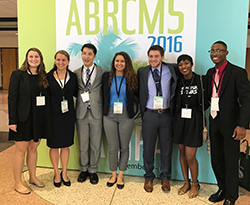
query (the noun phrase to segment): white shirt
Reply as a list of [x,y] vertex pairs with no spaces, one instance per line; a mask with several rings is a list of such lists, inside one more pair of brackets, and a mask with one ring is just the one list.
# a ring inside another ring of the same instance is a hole
[[[94,63],[93,65],[89,67],[90,71],[90,74],[92,71],[94,67],[95,67],[95,68],[92,74],[91,75],[90,80],[90,82],[92,85],[96,76],[96,66]],[[86,84],[86,79],[87,81],[86,76],[86,70],[87,68],[84,64],[82,75],[83,82]]]

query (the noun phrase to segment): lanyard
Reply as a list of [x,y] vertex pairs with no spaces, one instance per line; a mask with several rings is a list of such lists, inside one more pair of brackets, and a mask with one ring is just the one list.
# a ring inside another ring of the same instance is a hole
[[28,66],[28,70],[35,81],[39,87],[40,91],[40,97],[42,94],[42,88],[39,84],[37,78],[34,76]]
[[190,84],[188,86],[188,93],[186,93],[186,88],[185,90],[186,86],[184,83],[183,77],[182,79],[183,91],[183,93],[186,99],[186,108],[188,108],[188,95],[190,91],[191,86],[193,83],[194,79],[194,75],[193,73],[192,78]]
[[60,85],[61,89],[62,95],[63,100],[65,100],[65,87],[67,75],[67,69],[66,71],[64,81],[64,85],[59,78],[59,76],[57,70],[58,69],[55,70],[60,84],[61,86]]
[[[94,63],[94,66],[90,74],[89,75],[89,79],[88,77],[87,81],[85,85],[87,86],[90,80],[92,74],[96,66]],[[84,66],[82,66],[81,73],[81,78],[83,85],[84,83],[83,78],[83,74],[82,76]]]
[[152,72],[152,67],[150,67],[150,72],[151,70],[152,77],[155,83],[156,88],[158,96],[159,96],[159,92],[157,88],[157,84],[159,84],[159,86],[161,86],[161,82],[162,72],[162,65],[161,63],[160,73],[160,77],[159,81],[156,81],[154,77],[153,70]]
[[116,90],[118,98],[118,103],[119,101],[119,97],[122,84],[123,80],[125,76],[123,74],[123,76],[120,83],[119,88],[119,90],[117,90],[117,83],[116,74],[115,76],[115,80]]
[[220,79],[219,77],[219,81],[218,86],[216,83],[214,79],[215,78],[215,74],[216,70],[213,74],[213,83],[215,87],[217,95],[219,90],[220,84],[221,82],[225,72],[225,68],[222,72]]

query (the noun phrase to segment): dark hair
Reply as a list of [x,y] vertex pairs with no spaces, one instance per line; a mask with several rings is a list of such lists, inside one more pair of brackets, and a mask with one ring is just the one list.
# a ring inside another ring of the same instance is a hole
[[98,54],[97,53],[97,50],[95,46],[93,44],[89,43],[85,44],[84,44],[81,49],[81,53],[85,47],[86,47],[93,50],[94,55]]
[[39,85],[45,87],[43,88],[47,88],[49,85],[49,84],[46,77],[47,73],[46,75],[45,66],[43,61],[43,57],[42,54],[40,50],[36,48],[31,48],[26,52],[26,56],[25,60],[22,65],[20,69],[20,70],[27,71],[29,67],[28,60],[28,55],[30,51],[32,51],[37,52],[40,58],[40,63],[38,67],[37,66],[38,82]]
[[177,64],[178,64],[182,61],[188,60],[191,64],[192,66],[193,64],[193,60],[191,56],[187,54],[184,54],[180,55],[177,59]]
[[221,41],[217,41],[212,44],[214,45],[215,44],[219,44],[223,45],[226,49],[227,51],[227,44],[225,42]]
[[111,65],[111,68],[109,76],[109,83],[108,81],[109,87],[110,87],[112,83],[113,76],[114,76],[116,72],[115,65],[114,67],[116,57],[119,55],[123,56],[125,60],[125,65],[124,74],[126,78],[126,84],[128,88],[129,91],[136,90],[137,88],[137,79],[136,72],[134,70],[132,63],[132,61],[129,55],[125,52],[117,52],[113,58]]
[[[62,54],[66,56],[69,62],[70,60],[70,56],[67,51],[63,50],[60,50],[56,52],[54,56],[54,59],[56,60],[57,53],[58,54]],[[54,64],[52,70],[56,70],[57,68],[56,64],[55,63],[54,61]],[[68,66],[65,68],[68,69]]]
[[149,57],[149,52],[152,50],[158,50],[160,52],[161,56],[164,56],[164,50],[161,46],[157,45],[154,45],[150,47],[147,52],[147,53]]

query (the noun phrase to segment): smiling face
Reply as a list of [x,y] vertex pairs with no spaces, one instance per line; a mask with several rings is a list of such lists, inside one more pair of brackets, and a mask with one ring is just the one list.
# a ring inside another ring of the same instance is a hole
[[82,51],[82,60],[85,66],[88,68],[93,65],[94,61],[94,60],[96,57],[96,55],[94,53],[92,49],[85,47],[84,47]]
[[156,50],[151,50],[148,55],[148,61],[151,66],[151,67],[156,68],[161,65],[162,61],[164,58],[164,56],[161,56],[161,55],[160,51]]
[[56,55],[55,62],[56,66],[58,70],[66,70],[66,69],[69,64],[69,62],[68,58],[63,54],[59,53]]
[[33,50],[29,51],[29,52],[27,56],[27,61],[30,68],[36,68],[40,65],[41,61],[41,59],[39,55],[36,51],[32,51]]
[[210,51],[210,57],[213,62],[214,64],[215,62],[216,67],[220,67],[226,60],[226,57],[228,53],[227,48],[223,45],[219,43],[216,43],[212,45],[211,50],[211,51],[215,51],[220,50],[220,52],[219,53],[215,52],[211,53]]
[[121,55],[117,55],[115,59],[114,66],[116,70],[116,74],[121,75],[123,75],[125,67],[126,67],[126,65],[124,57]]
[[192,75],[192,66],[193,66],[191,62],[190,61],[186,59],[187,60],[183,60],[178,63],[178,66],[180,71],[183,75],[185,79],[191,79]]

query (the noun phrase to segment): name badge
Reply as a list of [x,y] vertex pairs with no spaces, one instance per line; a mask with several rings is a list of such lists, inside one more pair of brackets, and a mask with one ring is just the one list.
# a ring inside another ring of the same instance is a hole
[[44,106],[45,104],[45,96],[37,96],[36,99],[36,106]]
[[212,97],[211,102],[211,110],[214,111],[219,111],[219,97]]
[[163,109],[163,97],[161,96],[155,96],[154,99],[154,106],[153,104],[154,108],[155,109]]
[[61,100],[61,107],[62,113],[64,113],[68,112],[68,101],[67,100],[63,100],[62,102]]
[[122,114],[123,110],[123,103],[121,102],[114,102],[114,114]]
[[83,102],[88,102],[89,100],[89,92],[85,92],[81,94],[81,95]]
[[181,113],[181,118],[184,118],[191,119],[192,113],[192,109],[184,108],[182,108]]

